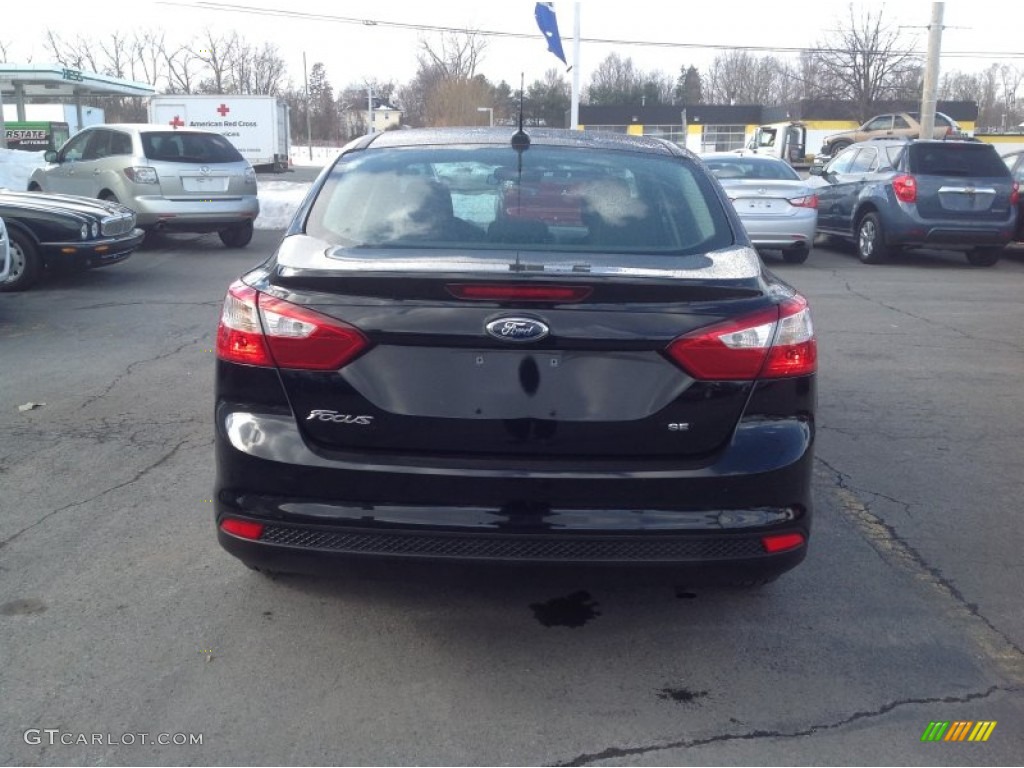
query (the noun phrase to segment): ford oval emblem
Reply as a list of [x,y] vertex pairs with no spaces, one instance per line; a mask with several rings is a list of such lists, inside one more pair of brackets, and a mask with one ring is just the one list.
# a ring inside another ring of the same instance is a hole
[[489,322],[485,327],[487,333],[498,340],[520,343],[538,341],[546,337],[549,332],[549,327],[543,323],[534,319],[519,317],[506,317]]

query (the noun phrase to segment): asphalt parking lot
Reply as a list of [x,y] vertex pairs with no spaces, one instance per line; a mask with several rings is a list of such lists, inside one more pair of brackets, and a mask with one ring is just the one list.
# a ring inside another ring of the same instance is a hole
[[[245,569],[216,545],[211,513],[213,341],[220,304],[230,280],[271,253],[281,233],[258,231],[248,250],[225,250],[215,236],[173,236],[117,265],[0,299],[0,763],[33,765],[410,764],[676,765],[773,764],[1017,765],[1024,753],[1024,615],[1024,530],[1020,524],[1024,254],[989,269],[971,268],[960,255],[932,253],[869,268],[847,253],[818,247],[805,265],[768,264],[811,299],[821,350],[814,530],[807,562],[775,583],[755,591],[714,590],[645,577],[396,568],[340,573],[335,578],[265,577]],[[997,722],[986,743],[921,742],[932,721]]]

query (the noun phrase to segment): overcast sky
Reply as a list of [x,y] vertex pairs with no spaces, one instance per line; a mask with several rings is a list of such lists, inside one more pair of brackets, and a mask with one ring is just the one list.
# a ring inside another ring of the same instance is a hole
[[[557,58],[548,52],[534,20],[534,2],[523,0],[404,0],[378,0],[356,3],[316,0],[226,0],[216,3],[197,0],[103,0],[99,2],[41,2],[37,12],[20,3],[16,22],[6,12],[0,26],[0,42],[7,48],[9,61],[41,63],[50,59],[42,42],[48,27],[67,39],[80,35],[96,39],[113,30],[127,32],[146,27],[164,29],[170,41],[185,42],[207,26],[219,34],[236,30],[252,43],[276,42],[294,83],[301,85],[303,52],[310,65],[321,60],[335,89],[371,77],[405,83],[414,76],[419,39],[436,40],[438,32],[397,26],[473,28],[507,36],[489,36],[480,71],[493,82],[504,80],[517,87],[521,71],[529,84],[551,67],[565,69]],[[638,0],[580,0],[581,52],[579,67],[581,86],[585,87],[596,64],[611,52],[632,58],[637,68],[678,74],[681,65],[707,66],[723,49],[704,46],[810,47],[827,36],[848,13],[849,3],[820,0],[779,0],[775,2],[650,1]],[[1024,39],[1021,35],[1021,10],[1009,11],[1019,0],[947,0],[944,5],[943,69],[976,72],[994,63],[1009,63],[1024,70]],[[860,2],[854,9],[882,10],[886,20],[904,27],[908,42],[916,39],[916,50],[925,51],[932,0],[904,0],[900,2]],[[555,2],[559,27],[571,65],[575,1]],[[617,41],[612,43],[589,42],[587,38]],[[964,52],[983,55],[965,57],[952,55]]]

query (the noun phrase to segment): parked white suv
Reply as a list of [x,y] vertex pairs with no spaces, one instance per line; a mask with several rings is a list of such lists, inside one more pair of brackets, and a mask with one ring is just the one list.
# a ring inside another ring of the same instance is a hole
[[251,166],[228,140],[216,132],[194,129],[178,130],[155,124],[111,124],[85,128],[65,143],[58,152],[46,151],[47,166],[35,170],[30,179],[28,190],[67,194],[116,201],[136,211],[138,225],[144,229],[193,232],[216,232],[228,247],[243,247],[251,241],[254,221],[259,213],[256,176]]

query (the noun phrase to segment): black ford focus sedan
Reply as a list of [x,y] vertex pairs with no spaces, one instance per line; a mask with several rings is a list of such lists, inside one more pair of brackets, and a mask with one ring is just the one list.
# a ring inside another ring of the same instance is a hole
[[810,526],[817,348],[807,301],[761,263],[721,188],[695,155],[660,139],[582,132],[496,128],[398,131],[367,136],[348,145],[315,182],[273,257],[228,287],[218,330],[216,401],[216,525],[221,546],[259,571],[311,571],[362,558],[613,566],[659,566],[738,583],[764,582],[797,565],[806,555]]

